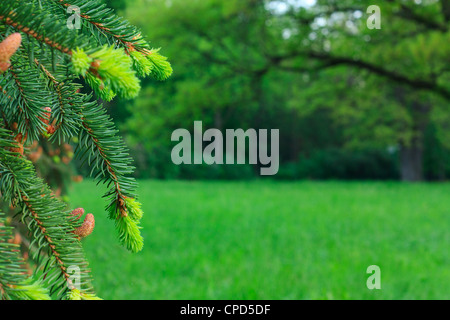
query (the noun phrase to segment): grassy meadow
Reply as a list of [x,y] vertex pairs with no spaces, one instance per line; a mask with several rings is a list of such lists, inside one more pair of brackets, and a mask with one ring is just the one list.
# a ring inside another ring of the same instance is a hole
[[[450,184],[405,184],[394,182],[273,182],[269,181],[223,182],[140,181],[139,193],[145,214],[142,223],[145,242],[144,250],[137,254],[130,254],[118,244],[113,221],[107,219],[105,210],[106,200],[101,198],[105,190],[90,180],[74,185],[70,195],[72,207],[83,207],[97,217],[94,233],[84,240],[86,254],[91,266],[98,295],[105,299],[450,299]],[[365,284],[369,275],[366,271],[369,265],[378,265],[381,269],[381,290],[369,290]]]

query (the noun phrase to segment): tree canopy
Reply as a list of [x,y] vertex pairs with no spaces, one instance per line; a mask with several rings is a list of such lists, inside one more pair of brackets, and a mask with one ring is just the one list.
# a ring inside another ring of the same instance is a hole
[[[141,26],[152,38],[160,40],[173,59],[177,71],[171,85],[161,90],[155,86],[145,88],[145,96],[132,106],[138,115],[131,117],[124,128],[133,136],[150,137],[145,148],[152,151],[156,158],[167,158],[167,134],[176,127],[190,128],[193,120],[201,118],[211,126],[222,128],[226,127],[281,128],[283,162],[297,161],[302,156],[308,157],[317,149],[336,147],[340,149],[377,148],[398,152],[400,161],[400,174],[404,180],[423,180],[423,162],[426,134],[433,127],[434,142],[437,148],[444,150],[447,143],[448,112],[447,105],[450,97],[449,42],[449,1],[385,1],[378,3],[380,29],[369,28],[376,12],[368,10],[373,1],[274,1],[256,0],[236,1],[206,0],[185,2],[156,0],[150,2],[138,1],[126,11],[132,20]],[[149,15],[156,17],[149,22],[145,17]]]

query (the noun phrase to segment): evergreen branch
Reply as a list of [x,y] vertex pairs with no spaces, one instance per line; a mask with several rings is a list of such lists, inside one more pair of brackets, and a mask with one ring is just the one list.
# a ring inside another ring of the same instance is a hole
[[[133,169],[130,165],[132,161],[126,152],[127,148],[122,140],[115,135],[117,131],[113,123],[106,114],[105,110],[97,103],[87,101],[90,98],[78,93],[76,86],[58,81],[56,77],[41,63],[35,58],[35,63],[41,68],[56,92],[61,109],[70,114],[70,118],[74,125],[78,125],[77,132],[80,128],[80,145],[86,145],[89,152],[84,154],[88,159],[89,164],[92,168],[91,175],[97,177],[104,176],[106,182],[113,183],[113,189],[106,195],[111,197],[111,202],[108,206],[109,211],[112,206],[117,209],[120,214],[117,219],[110,213],[111,218],[122,221],[128,214],[127,199],[133,199],[136,186],[135,179],[126,176],[132,175]],[[139,251],[142,247],[142,241],[136,224],[138,220],[124,219],[125,223],[118,223],[116,226],[119,231],[119,239],[133,251]],[[81,148],[77,147],[76,154],[80,154]],[[56,128],[60,128],[60,122]]]
[[[81,270],[80,279],[81,292],[92,294],[92,288],[89,273],[80,242],[74,234],[75,226],[74,220],[65,209],[65,204],[51,196],[51,191],[35,173],[31,162],[20,157],[13,156],[10,152],[6,152],[4,148],[0,148],[0,190],[4,199],[11,204],[17,202],[22,209],[21,220],[26,224],[34,238],[30,246],[38,248],[34,257],[38,262],[38,268],[35,275],[40,275],[40,279],[50,290],[51,294],[55,294],[60,298],[64,298],[69,290],[75,289],[75,285],[67,271],[68,266],[76,266]],[[5,144],[12,143],[8,140],[9,134],[2,129],[0,139]],[[44,256],[42,252],[48,254]]]
[[115,93],[124,98],[131,98],[136,96],[140,90],[140,85],[139,80],[136,76],[135,72],[132,68],[132,59],[121,50],[115,49],[111,46],[103,46],[102,48],[86,52],[80,49],[74,52],[73,59],[74,70],[77,75],[86,76],[86,74],[90,74],[101,81],[101,85],[97,89],[101,92],[105,88],[100,88],[103,86]]
[[139,30],[135,26],[130,24],[124,19],[114,14],[114,10],[107,7],[102,1],[94,0],[74,0],[70,1],[62,0],[53,0],[65,9],[71,6],[76,6],[80,8],[80,17],[92,25],[103,34],[111,37],[120,45],[129,51],[150,49],[148,43],[143,39]]
[[[90,166],[92,167],[91,176],[94,175],[98,180],[101,176],[103,181],[113,185],[109,192],[105,193],[105,197],[110,197],[110,203],[107,207],[109,214],[109,218],[116,221],[116,228],[119,233],[119,238],[121,243],[127,246],[128,249],[134,252],[140,251],[143,245],[143,241],[139,231],[138,223],[142,215],[137,215],[132,213],[132,219],[128,218],[129,213],[138,210],[139,204],[134,200],[135,196],[136,182],[134,178],[130,177],[134,169],[131,165],[132,160],[126,152],[127,148],[123,140],[116,136],[117,131],[113,123],[101,106],[95,103],[85,104],[82,110],[82,118],[83,122],[79,140],[79,144],[75,153],[81,157],[87,159]],[[84,154],[80,146],[84,146]]]
[[115,43],[124,50],[132,58],[134,70],[142,77],[150,75],[157,80],[166,80],[172,73],[172,69],[166,58],[162,56],[158,53],[159,49],[152,49],[148,43],[143,38],[139,29],[124,19],[115,15],[113,9],[108,8],[102,1],[96,0],[73,0],[69,1],[63,0],[53,0],[65,9],[71,6],[76,6],[80,8],[80,17],[90,24],[108,39],[108,43]]
[[[134,197],[134,190],[136,186],[135,180],[131,178],[126,178],[126,176],[132,174],[134,168],[130,165],[132,160],[126,151],[128,149],[122,139],[116,136],[117,130],[106,112],[101,106],[94,102],[86,103],[82,110],[82,129],[80,132],[80,142],[79,146],[83,146],[91,152],[91,157],[88,165],[93,166],[93,170],[100,170],[103,176],[108,178],[114,185],[114,192],[117,196],[117,198]],[[82,150],[78,147],[77,151]]]
[[50,122],[55,124],[52,129],[53,133],[50,138],[51,141],[57,140],[60,144],[64,140],[77,134],[81,123],[81,117],[72,106],[75,105],[82,105],[83,102],[78,92],[82,85],[77,85],[68,81],[60,82],[45,66],[44,64],[37,59],[34,59],[35,64],[43,71],[45,76],[49,80],[52,91],[56,96],[56,104],[52,111],[52,117],[54,120],[50,120]]
[[21,190],[20,195],[22,204],[23,202],[23,207],[24,211],[28,211],[28,212],[34,220],[35,223],[39,229],[47,243],[50,249],[52,255],[54,256],[58,266],[60,269],[62,274],[66,281],[70,282],[70,275],[66,271],[67,268],[64,263],[59,257],[60,255],[57,250],[56,246],[53,242],[51,237],[48,235],[47,230],[44,226],[44,224],[40,218],[38,214],[34,209],[29,198],[27,197],[25,192]]
[[[28,228],[32,237],[29,243],[29,251],[37,266],[32,280],[19,278],[12,268],[6,270],[7,275],[13,277],[15,282],[12,286],[4,287],[2,271],[5,264],[0,255],[0,290],[2,294],[21,299],[43,299],[49,296],[65,299],[84,300],[98,299],[93,293],[89,271],[78,236],[85,235],[92,231],[94,221],[89,213],[82,225],[71,213],[66,211],[66,205],[52,196],[50,188],[37,176],[32,163],[23,157],[23,144],[27,141],[36,141],[43,135],[60,142],[79,133],[78,153],[83,161],[87,161],[92,168],[91,173],[95,179],[108,184],[109,189],[105,196],[111,198],[108,206],[109,218],[114,220],[120,242],[133,252],[141,250],[144,244],[138,226],[143,214],[140,203],[135,200],[136,181],[131,177],[133,169],[124,141],[116,135],[117,131],[113,123],[102,106],[91,100],[92,95],[79,94],[80,85],[74,83],[75,78],[81,76],[102,99],[110,100],[116,95],[126,98],[136,97],[140,89],[139,76],[150,75],[158,80],[164,80],[173,73],[170,63],[144,40],[136,27],[118,17],[98,0],[66,0],[40,1],[1,0],[0,5],[0,23],[1,39],[10,34],[0,44],[0,108],[4,123],[0,125],[0,193],[5,204],[22,208],[17,216]],[[71,5],[79,6],[83,11],[81,15],[85,23],[100,34],[104,35],[108,45],[98,37],[88,37],[85,30],[78,32],[67,28],[65,14],[60,9],[65,9]],[[69,271],[73,265],[81,271],[80,283],[74,283]],[[0,253],[6,252],[1,245],[7,237],[0,231]],[[14,263],[14,269],[19,272],[18,263]]]
[[15,56],[12,60],[13,65],[9,69],[9,71],[3,74],[0,79],[0,86],[2,94],[0,101],[4,114],[11,124],[18,123],[17,130],[22,136],[22,142],[37,140],[46,127],[42,120],[45,117],[44,108],[52,104],[47,88],[42,82],[37,71],[33,69],[19,57]]
[[[72,38],[64,40],[63,35],[61,31],[57,32],[58,28],[61,30],[61,24],[54,16],[47,14],[41,10],[37,10],[37,8],[31,4],[16,0],[2,0],[0,7],[0,20],[4,23],[13,27],[17,30],[22,32],[49,46],[67,54],[71,54],[71,47],[74,47]],[[48,34],[53,34],[52,38],[46,35]],[[72,42],[72,46],[68,44]]]
[[3,213],[0,211],[0,299],[40,300],[51,300],[47,290],[40,281],[36,281],[29,277],[24,267],[22,267],[24,263],[23,259],[20,254],[20,246],[16,244],[11,243],[12,237],[12,227],[6,226],[6,220]]
[[[117,50],[112,47],[104,47],[98,48],[92,47],[89,43],[89,39],[80,34],[74,34],[74,37],[68,37],[66,33],[70,31],[56,16],[48,14],[29,4],[22,4],[16,0],[6,0],[0,4],[0,20],[16,29],[25,33],[48,46],[72,57],[74,67],[75,74],[85,77],[88,72],[90,78],[97,78],[101,81],[91,81],[90,83],[97,92],[103,92],[102,86],[125,98],[131,98],[136,96],[141,88],[132,68],[132,59],[127,58],[123,50]],[[94,64],[84,64],[84,69],[79,68],[80,62],[87,62],[88,60]],[[76,54],[73,58],[74,53],[84,52],[83,48],[87,48],[90,47],[85,55]]]
[[75,289],[73,289],[68,293],[67,298],[69,300],[103,300],[92,294],[80,292],[79,290]]

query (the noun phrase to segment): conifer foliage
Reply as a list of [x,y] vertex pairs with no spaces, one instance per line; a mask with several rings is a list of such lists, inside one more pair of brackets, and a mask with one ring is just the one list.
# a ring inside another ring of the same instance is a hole
[[[93,178],[108,185],[105,207],[108,217],[113,220],[120,241],[130,252],[138,252],[144,247],[139,224],[143,214],[135,193],[136,182],[131,176],[133,169],[126,147],[100,100],[112,100],[116,96],[127,99],[135,97],[140,89],[140,78],[149,76],[157,80],[166,80],[172,73],[170,62],[144,40],[137,28],[118,16],[99,0],[1,0],[0,6],[0,193],[2,201],[19,210],[15,219],[26,225],[32,238],[28,248],[34,267],[32,273],[25,270],[18,245],[12,241],[13,231],[5,214],[0,212],[0,295],[2,299],[97,299],[91,283],[91,278],[80,240],[91,233],[95,226],[95,215],[88,213],[83,220],[84,208],[72,209],[55,197],[45,182],[39,178],[33,165],[25,156],[29,146],[43,139],[63,144],[76,137],[78,143],[74,153],[89,165]],[[80,20],[82,28],[68,28],[68,19],[74,12]],[[92,89],[90,94],[79,93],[84,84]],[[80,271],[76,282],[72,279],[72,270]],[[79,11],[67,12],[75,6]]]

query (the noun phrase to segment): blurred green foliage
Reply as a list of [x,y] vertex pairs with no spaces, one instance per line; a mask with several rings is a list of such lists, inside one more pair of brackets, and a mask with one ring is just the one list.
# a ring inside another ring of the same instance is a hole
[[116,10],[124,10],[126,7],[128,2],[131,2],[131,4],[133,0],[105,0],[105,2],[109,8],[112,8]]
[[373,2],[364,0],[326,1],[321,0],[305,2],[258,0],[136,0],[128,2],[126,17],[140,26],[155,47],[161,47],[172,63],[175,73],[170,80],[161,84],[143,83],[144,91],[136,102],[118,102],[112,109],[133,150],[139,176],[163,178],[249,178],[257,175],[258,169],[245,166],[222,167],[194,166],[174,166],[169,157],[174,143],[169,139],[173,130],[179,128],[191,130],[194,120],[202,120],[205,128],[256,128],[280,128],[280,146],[281,168],[278,178],[404,179],[402,180],[445,179],[450,173],[449,165],[450,81],[449,59],[450,53],[450,12],[445,1],[406,2],[397,0],[381,2],[381,30],[366,27],[368,16],[366,9]]

